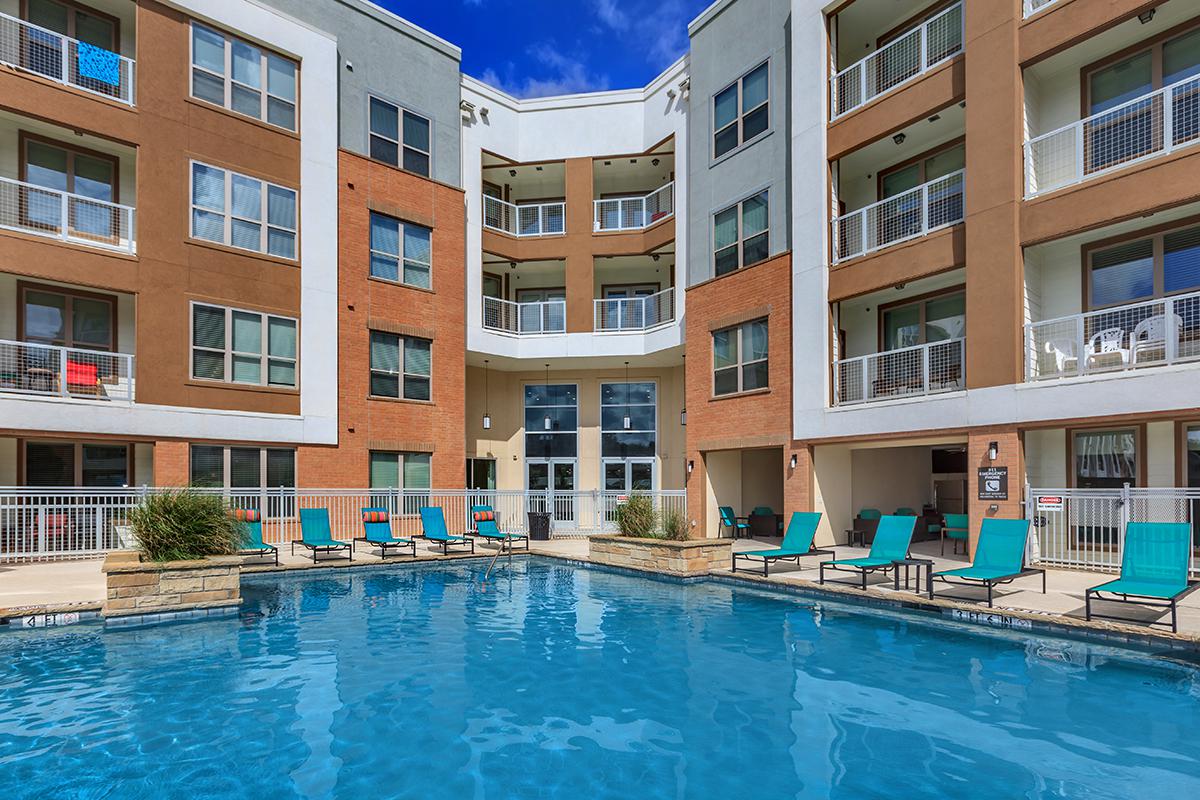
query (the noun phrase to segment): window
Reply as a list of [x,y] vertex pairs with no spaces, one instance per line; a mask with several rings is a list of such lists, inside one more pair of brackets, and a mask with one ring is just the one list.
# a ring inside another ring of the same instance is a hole
[[427,118],[377,98],[370,97],[369,118],[370,136],[369,147],[370,157],[420,175],[429,176],[431,147],[430,122]]
[[[74,3],[55,0],[24,0],[24,18],[30,23],[113,53],[119,50],[119,19]],[[53,37],[30,33],[21,36],[22,47],[27,51],[23,61],[25,67],[56,80],[67,77],[69,83],[102,94],[115,97],[121,96],[122,68],[117,67],[117,74],[107,75],[102,79],[84,74],[73,48],[69,54]]]
[[371,276],[429,290],[431,283],[431,230],[372,211],[370,218],[370,272]]
[[21,285],[21,297],[20,340],[76,348],[113,352],[115,348],[116,298],[95,294],[79,294],[50,287]]
[[107,204],[119,202],[119,159],[108,154],[75,148],[21,134],[20,163],[19,175],[25,182],[54,191],[50,192],[23,191],[19,202],[22,225],[55,231],[64,225],[61,191],[79,197],[70,199],[65,222],[71,232],[102,240],[115,241],[119,237],[122,221],[122,215]]
[[577,387],[572,384],[539,384],[525,386],[524,399],[525,455],[527,459],[576,458],[578,449],[577,441],[578,417]]
[[769,89],[768,62],[764,62],[715,96],[713,103],[714,157],[720,157],[751,140],[769,128]]
[[768,325],[766,319],[760,319],[737,326],[713,332],[714,372],[713,395],[726,395],[768,387]]
[[370,393],[375,396],[427,401],[431,399],[431,344],[429,340],[376,331],[370,331]]
[[919,186],[963,169],[965,165],[965,145],[960,142],[919,158],[914,162],[901,166],[888,168],[880,172],[879,183],[879,196],[881,200],[903,193]]
[[295,388],[297,371],[297,323],[295,319],[230,308],[194,303],[192,307],[192,377],[199,379]]
[[1143,238],[1091,250],[1088,254],[1089,278],[1089,307],[1094,309],[1146,300],[1184,292],[1200,290],[1200,226],[1193,225]]
[[496,460],[491,458],[467,458],[466,463],[466,486],[468,490],[491,491],[496,490]]
[[96,443],[46,442],[29,441],[24,443],[24,485],[52,487],[117,487],[128,486],[130,482],[130,446],[125,444]]
[[293,60],[193,22],[192,27],[192,96],[285,129],[294,131],[296,127],[297,64]]
[[197,162],[192,162],[191,204],[192,208],[191,237],[288,259],[295,259],[297,196],[294,190],[234,172]]
[[[255,494],[262,498],[262,493],[247,490],[294,489],[296,485],[294,449],[192,444],[189,453],[189,471],[191,485],[204,488],[219,488],[237,494],[243,507],[255,507]],[[295,516],[295,493],[278,491],[265,495],[266,517]]]
[[652,382],[632,383],[606,383],[601,385],[601,457],[623,459],[635,457],[653,457],[656,451],[656,385]]
[[965,337],[965,293],[959,290],[917,301],[887,305],[880,309],[883,350],[887,351],[934,342]]
[[764,191],[714,215],[714,246],[715,274],[719,276],[767,259],[769,252],[768,207],[768,193]]
[[[431,483],[431,456],[427,453],[414,453],[371,451],[369,455],[369,474],[370,490],[384,489],[401,490],[405,493],[400,507],[403,514],[412,515],[418,514],[421,507],[427,505]],[[372,494],[372,503],[396,513],[395,494]]]

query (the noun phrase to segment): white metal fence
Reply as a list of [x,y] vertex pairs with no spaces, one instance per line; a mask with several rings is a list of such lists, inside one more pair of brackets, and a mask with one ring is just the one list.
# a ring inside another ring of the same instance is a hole
[[614,231],[637,230],[650,226],[672,215],[674,211],[674,184],[671,182],[643,196],[598,199],[594,201],[594,230],[599,231]]
[[833,263],[857,257],[906,240],[926,235],[937,229],[962,222],[964,218],[964,170],[959,170],[832,220]]
[[130,105],[134,105],[134,61],[111,51],[82,43],[74,39],[0,12],[0,62],[40,75],[51,80]]
[[135,359],[133,355],[0,339],[0,392],[69,397],[128,403],[133,401],[135,380],[134,373]]
[[492,297],[483,297],[483,326],[488,329],[520,335],[548,334],[565,332],[566,305],[564,300],[555,300],[520,303]]
[[1055,489],[1029,488],[1026,494],[1026,517],[1032,521],[1031,560],[1047,565],[1115,572],[1120,569],[1126,526],[1129,522],[1187,522],[1193,529],[1190,570],[1193,575],[1200,575],[1200,563],[1197,559],[1197,549],[1200,544],[1200,489],[1179,487],[1139,488],[1125,486],[1118,488],[1094,489]]
[[[301,538],[299,508],[328,508],[334,538],[346,540],[362,534],[361,513],[362,508],[387,508],[394,536],[412,536],[421,534],[420,507],[441,506],[451,535],[474,529],[470,509],[479,504],[493,507],[501,531],[528,531],[529,513],[550,513],[552,533],[560,536],[587,535],[615,531],[617,507],[628,498],[628,493],[603,491],[545,492],[444,490],[298,489],[279,488],[262,490],[196,490],[225,496],[231,508],[256,509],[263,513],[263,541],[279,545]],[[0,487],[0,561],[86,557],[100,555],[109,550],[132,545],[128,514],[150,494],[164,490],[153,488],[44,488]],[[660,513],[686,514],[686,490],[663,490],[645,493],[653,499]]]
[[957,3],[852,65],[840,71],[831,78],[831,117],[835,119],[854,110],[881,95],[928,71],[933,67],[961,52],[963,41],[963,16],[962,3]]
[[965,339],[958,338],[836,361],[834,365],[835,405],[846,405],[916,395],[926,395],[965,389]]
[[483,197],[484,223],[485,227],[519,237],[563,234],[565,229],[565,202],[517,205],[486,195]]
[[650,329],[671,322],[674,318],[674,307],[675,289],[669,288],[652,294],[639,297],[595,299],[594,304],[594,322],[596,331],[638,331]]
[[1071,377],[1091,373],[1126,370],[1182,362],[1200,358],[1200,291],[1146,302],[1131,304],[1025,324],[1027,380]]
[[0,178],[0,228],[82,244],[132,253],[136,250],[133,236],[134,208],[5,178]]
[[1058,0],[1023,0],[1023,16],[1028,17],[1048,6],[1054,4]]
[[1029,140],[1025,144],[1026,197],[1033,196],[1077,183],[1144,159],[1158,156],[1200,141],[1200,77],[1191,77]]

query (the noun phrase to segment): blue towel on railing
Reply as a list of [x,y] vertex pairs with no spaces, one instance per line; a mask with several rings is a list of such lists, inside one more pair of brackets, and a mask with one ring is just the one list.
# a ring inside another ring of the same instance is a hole
[[116,87],[120,87],[120,57],[117,53],[81,41],[77,45],[77,67],[80,77],[92,79]]

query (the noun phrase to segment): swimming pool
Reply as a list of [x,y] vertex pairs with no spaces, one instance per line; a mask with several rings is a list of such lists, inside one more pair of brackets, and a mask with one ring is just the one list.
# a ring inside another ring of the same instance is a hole
[[718,582],[672,583],[535,558],[515,560],[481,587],[482,562],[247,579],[241,617],[108,631],[93,625],[0,634],[0,781],[6,798],[134,798],[571,798],[1090,798],[1195,797],[1200,790],[1200,672],[1181,664],[1078,642],[972,629],[921,617],[758,591]]

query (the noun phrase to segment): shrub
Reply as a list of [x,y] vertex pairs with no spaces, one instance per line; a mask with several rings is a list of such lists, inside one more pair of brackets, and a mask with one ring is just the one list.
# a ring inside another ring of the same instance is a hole
[[240,549],[246,534],[244,526],[230,517],[224,501],[220,496],[203,494],[186,489],[149,495],[139,506],[131,510],[129,522],[145,559],[155,561],[190,560],[212,555],[233,555]]
[[663,516],[662,527],[664,538],[674,541],[683,541],[688,539],[688,527],[685,515],[675,510],[669,510]]
[[657,512],[653,499],[646,494],[634,493],[624,502],[618,505],[616,511],[616,520],[620,533],[625,536],[643,538],[658,538]]

